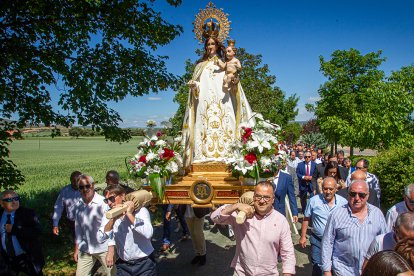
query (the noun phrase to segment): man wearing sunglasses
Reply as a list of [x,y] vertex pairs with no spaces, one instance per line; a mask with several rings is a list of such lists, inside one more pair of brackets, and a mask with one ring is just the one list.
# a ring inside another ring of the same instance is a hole
[[395,222],[398,216],[399,215],[403,213],[408,212],[414,213],[414,184],[410,184],[405,187],[404,192],[404,200],[398,203],[393,206],[387,211],[386,218],[387,226],[389,231],[392,231]]
[[151,243],[151,239],[153,234],[153,229],[148,211],[144,206],[136,210],[133,201],[125,201],[125,190],[119,186],[110,186],[105,189],[105,201],[113,208],[124,204],[128,206],[126,212],[109,220],[105,217],[103,219],[97,235],[100,242],[104,242],[110,239],[114,239],[119,259],[116,261],[117,275],[136,275],[149,276],[156,275],[156,264],[154,260],[153,253],[154,249]]
[[91,176],[82,174],[78,179],[78,186],[81,196],[81,198],[76,205],[75,218],[75,233],[76,239],[74,257],[75,262],[77,262],[76,276],[90,275],[92,269],[96,261],[99,261],[104,269],[106,275],[115,275],[115,267],[107,266],[107,258],[108,246],[111,245],[108,241],[101,243],[97,241],[97,234],[103,217],[105,213],[109,208],[107,204],[104,201],[104,197],[98,194],[94,190],[94,181]]
[[316,167],[316,163],[311,160],[311,152],[307,151],[305,154],[305,161],[298,164],[296,171],[299,182],[299,193],[301,205],[302,213],[304,213],[306,206],[307,200],[307,196],[312,197],[314,194],[314,190],[312,186],[312,176]]
[[41,226],[38,218],[33,210],[20,206],[20,198],[17,193],[11,190],[7,190],[2,193],[1,200],[1,205],[3,208],[0,213],[1,252],[3,259],[8,266],[10,275],[17,275],[21,272],[31,275],[42,275],[42,269],[45,263],[41,248],[39,237],[41,233]]
[[324,233],[322,241],[322,268],[325,276],[335,275],[348,276],[361,275],[361,271],[365,256],[370,245],[376,236],[387,232],[385,219],[380,209],[368,203],[369,189],[368,184],[364,181],[358,180],[352,182],[348,190],[349,193],[348,204],[340,207],[333,213],[329,217]]
[[[234,267],[236,275],[279,275],[277,267],[278,255],[282,260],[282,269],[283,275],[290,275],[295,274],[295,266],[296,262],[289,224],[285,217],[277,211],[273,209],[274,195],[273,186],[271,182],[263,181],[257,184],[254,194],[254,206],[242,203],[221,206],[211,214],[212,220],[218,224],[228,224],[232,225],[236,239],[236,252],[230,267]],[[236,212],[245,211],[247,219],[243,224],[236,224]]]

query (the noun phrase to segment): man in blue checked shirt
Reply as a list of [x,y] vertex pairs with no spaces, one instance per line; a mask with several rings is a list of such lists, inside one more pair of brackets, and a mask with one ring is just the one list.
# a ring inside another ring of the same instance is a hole
[[369,189],[367,182],[360,180],[356,180],[350,184],[349,193],[348,204],[338,208],[329,218],[324,233],[322,241],[322,268],[325,276],[335,275],[348,276],[361,275],[361,271],[365,256],[369,247],[375,236],[386,233],[387,229],[384,217],[380,209],[368,203]]

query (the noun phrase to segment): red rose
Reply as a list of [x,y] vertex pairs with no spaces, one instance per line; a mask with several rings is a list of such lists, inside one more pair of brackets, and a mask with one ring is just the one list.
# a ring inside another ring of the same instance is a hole
[[144,155],[140,157],[138,161],[139,162],[146,163],[147,162],[146,157],[146,155]]
[[244,143],[247,143],[248,138],[250,137],[252,133],[252,129],[250,128],[245,128],[244,130],[245,132],[242,137]]
[[150,144],[151,147],[154,147],[155,146],[155,142],[151,141]]
[[167,148],[164,148],[164,153],[162,154],[162,158],[167,159],[173,158],[175,155],[174,156],[174,151]]
[[256,160],[257,162],[257,158],[255,154],[253,153],[249,153],[243,158],[247,161],[251,164],[253,164]]
[[158,137],[162,136],[162,132],[158,131],[156,134],[157,138]]

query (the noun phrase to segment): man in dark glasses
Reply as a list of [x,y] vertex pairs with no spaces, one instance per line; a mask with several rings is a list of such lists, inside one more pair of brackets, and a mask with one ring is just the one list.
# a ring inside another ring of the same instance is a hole
[[311,180],[312,182],[312,176],[316,167],[316,163],[312,161],[311,157],[311,152],[307,151],[306,153],[305,151],[305,161],[298,164],[296,171],[299,183],[299,193],[301,205],[302,213],[304,213],[306,206],[308,194],[311,198],[314,194],[314,190]]
[[414,213],[414,184],[410,184],[405,187],[404,192],[404,200],[396,204],[390,208],[387,212],[386,216],[386,220],[389,232],[390,230],[391,232],[393,228],[398,215],[408,212]]
[[0,213],[1,253],[10,270],[8,275],[17,275],[21,272],[31,275],[42,275],[42,269],[45,263],[40,244],[39,237],[41,233],[41,228],[38,217],[33,210],[20,206],[20,198],[17,193],[11,190],[5,190],[1,196],[1,205],[3,208]]
[[90,275],[92,269],[96,261],[99,261],[102,265],[105,271],[105,275],[115,275],[115,266],[108,267],[107,264],[108,242],[98,242],[97,235],[104,213],[110,209],[104,201],[105,198],[94,191],[94,181],[91,176],[82,174],[78,179],[78,186],[81,196],[81,200],[79,200],[76,206],[75,217],[75,230],[76,242],[75,246],[74,259],[77,265],[76,275]]
[[360,275],[365,256],[371,243],[377,235],[386,233],[387,229],[384,217],[380,209],[368,203],[367,202],[369,194],[369,187],[366,181],[357,180],[351,183],[348,189],[349,196],[347,205],[342,206],[332,213],[328,220],[322,241],[322,269],[325,273],[324,276],[335,275],[351,276]]

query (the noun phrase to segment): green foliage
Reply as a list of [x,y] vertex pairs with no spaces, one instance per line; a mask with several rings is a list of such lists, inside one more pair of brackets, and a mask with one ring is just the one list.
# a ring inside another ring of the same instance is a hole
[[414,147],[407,148],[403,147],[393,147],[388,150],[386,150],[377,155],[372,161],[370,172],[374,173],[379,178],[381,189],[381,202],[383,209],[387,209],[396,203],[402,200],[405,186],[414,182],[414,177],[413,173],[414,169]]
[[320,133],[307,133],[309,134],[304,134],[300,137],[300,141],[308,145],[310,145],[314,144],[317,148],[321,148],[323,149],[327,147],[328,146],[328,142],[324,134]]
[[[152,7],[153,1],[126,0],[122,1],[55,1],[39,0],[37,1],[3,1],[0,10],[0,39],[1,43],[0,60],[0,97],[2,105],[0,116],[6,118],[17,115],[19,128],[25,124],[36,125],[42,123],[46,126],[57,124],[67,127],[76,122],[84,126],[90,125],[94,129],[101,130],[106,138],[117,141],[124,141],[130,138],[130,132],[117,126],[121,119],[118,113],[107,106],[108,101],[120,101],[128,95],[139,96],[165,89],[174,84],[176,77],[166,71],[165,57],[157,56],[155,52],[159,46],[167,44],[182,32],[182,28],[167,22]],[[51,90],[60,91],[58,105],[52,104]],[[171,5],[176,6],[182,1],[168,0]]]
[[[295,94],[286,98],[284,93],[279,87],[275,86],[276,77],[269,74],[269,69],[267,64],[262,65],[262,56],[250,54],[242,47],[237,50],[237,57],[240,61],[242,65],[242,69],[240,73],[240,81],[244,91],[253,111],[262,114],[264,118],[273,123],[279,124],[283,129],[287,125],[289,121],[294,120],[298,112],[297,107],[297,103],[299,99]],[[175,136],[182,128],[188,96],[188,89],[187,82],[191,79],[195,66],[190,60],[187,60],[185,66],[185,74],[180,78],[178,90],[173,100],[180,105],[174,117],[170,119],[172,126],[173,133],[170,134]],[[200,55],[202,51],[198,50],[196,54]]]
[[388,79],[384,77],[384,73],[377,68],[386,60],[381,55],[381,51],[364,55],[354,49],[341,51],[337,50],[331,56],[331,60],[327,61],[320,56],[321,71],[328,80],[322,85],[318,92],[321,98],[316,104],[315,111],[318,123],[329,141],[360,148],[386,149],[393,145],[411,143],[413,139],[412,121],[410,116],[414,109],[413,91],[414,83],[414,66],[403,67],[401,71],[393,72]]
[[21,134],[14,123],[5,121],[0,122],[0,189],[4,190],[9,189],[17,189],[19,185],[23,184],[25,179],[20,170],[18,170],[15,164],[9,159],[10,151],[9,147],[13,140],[21,138]]
[[289,122],[283,129],[279,137],[279,140],[286,141],[287,144],[291,144],[296,143],[296,142],[299,138],[302,131],[302,128],[300,124],[296,122]]

